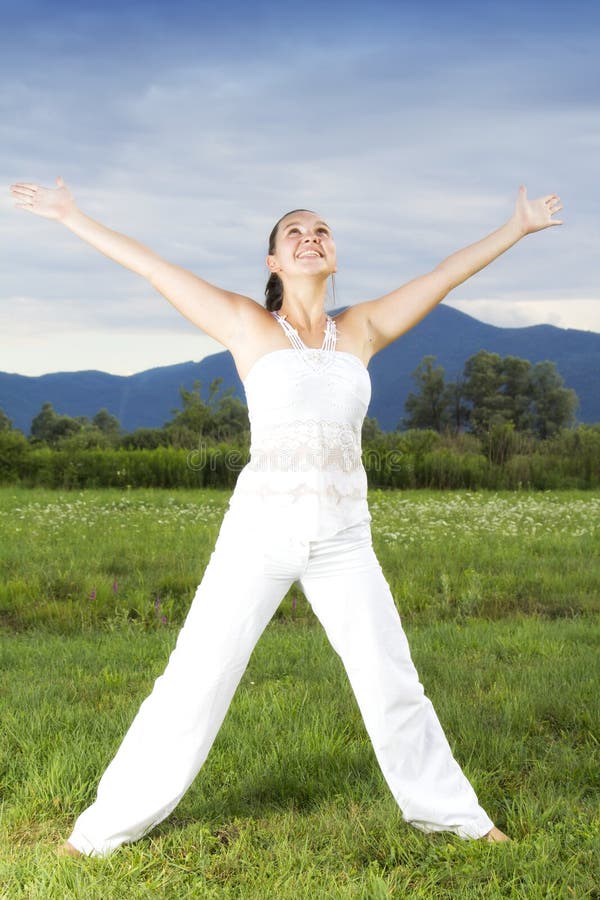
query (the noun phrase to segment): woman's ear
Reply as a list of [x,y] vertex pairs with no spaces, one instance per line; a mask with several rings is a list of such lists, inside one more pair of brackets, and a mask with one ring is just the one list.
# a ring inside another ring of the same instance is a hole
[[269,254],[266,258],[266,264],[268,269],[273,273],[275,273],[281,269],[277,264],[275,256]]

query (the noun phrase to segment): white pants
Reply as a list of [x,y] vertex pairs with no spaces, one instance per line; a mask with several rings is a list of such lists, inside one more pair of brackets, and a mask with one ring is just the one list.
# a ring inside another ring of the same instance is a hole
[[100,781],[95,802],[79,816],[68,841],[85,855],[106,856],[121,844],[139,839],[173,810],[194,779],[207,756],[256,643],[291,584],[297,580],[345,666],[379,764],[406,821],[426,832],[450,830],[466,840],[482,837],[494,824],[478,803],[474,790],[454,759],[436,715],[418,679],[391,592],[372,547],[370,524],[367,520],[320,541],[302,542],[280,534],[258,533],[227,510],[213,553],[164,673],[157,680]]

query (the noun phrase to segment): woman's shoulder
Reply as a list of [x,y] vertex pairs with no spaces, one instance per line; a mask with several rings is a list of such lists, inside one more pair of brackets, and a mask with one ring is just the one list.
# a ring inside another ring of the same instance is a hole
[[364,308],[365,304],[360,303],[346,308],[332,316],[335,320],[338,337],[337,342],[337,349],[350,352],[359,357],[363,362],[367,366],[373,354],[372,347],[373,339],[371,334],[367,312]]
[[232,336],[228,347],[233,357],[239,376],[243,380],[247,372],[259,357],[271,351],[290,347],[289,339],[284,334],[274,315],[257,301],[244,309],[238,320],[238,326]]

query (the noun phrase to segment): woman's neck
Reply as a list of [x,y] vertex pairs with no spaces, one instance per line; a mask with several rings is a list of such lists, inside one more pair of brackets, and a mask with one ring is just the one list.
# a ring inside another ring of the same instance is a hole
[[307,333],[317,332],[322,328],[325,320],[326,281],[316,284],[313,278],[302,282],[295,281],[293,285],[285,285],[282,305],[279,314],[284,315],[293,326]]

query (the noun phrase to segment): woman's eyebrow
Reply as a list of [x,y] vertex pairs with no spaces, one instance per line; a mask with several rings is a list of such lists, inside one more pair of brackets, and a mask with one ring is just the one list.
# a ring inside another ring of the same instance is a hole
[[[288,223],[288,225],[284,226],[284,230],[286,230],[291,227],[300,225],[303,223],[295,221],[297,222]],[[314,224],[318,225],[322,225],[324,226],[329,230],[331,229],[330,228],[325,222],[319,221]]]

